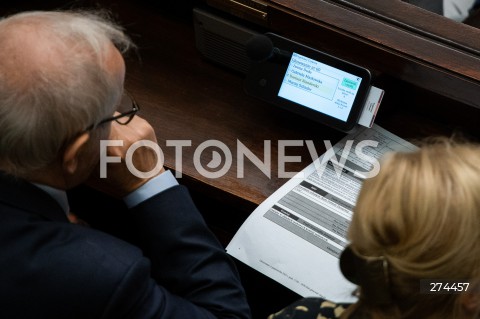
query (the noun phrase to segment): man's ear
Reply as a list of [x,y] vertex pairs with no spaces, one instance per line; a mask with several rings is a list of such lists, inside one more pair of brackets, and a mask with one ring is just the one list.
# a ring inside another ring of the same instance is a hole
[[64,152],[62,162],[62,166],[65,171],[70,174],[74,174],[77,170],[79,157],[83,148],[84,148],[90,137],[89,132],[84,132],[73,140],[66,148]]

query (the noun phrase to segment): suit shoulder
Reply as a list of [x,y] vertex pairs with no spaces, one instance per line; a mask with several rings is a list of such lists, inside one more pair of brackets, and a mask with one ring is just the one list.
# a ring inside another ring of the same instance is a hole
[[128,243],[104,233],[83,226],[52,222],[40,222],[16,228],[15,237],[12,232],[7,240],[0,243],[0,258],[7,261],[0,275],[2,284],[0,288],[0,314],[25,308],[23,305],[27,299],[34,314],[34,309],[41,309],[46,304],[55,304],[55,313],[64,314],[68,313],[70,318],[91,317],[98,317],[112,297],[122,284],[125,278],[132,275],[132,270],[143,269],[148,273],[149,264],[139,249]]

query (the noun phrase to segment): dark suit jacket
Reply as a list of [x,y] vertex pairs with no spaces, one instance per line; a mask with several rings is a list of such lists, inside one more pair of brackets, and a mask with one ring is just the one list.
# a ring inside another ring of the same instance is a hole
[[205,224],[185,188],[176,186],[142,203],[130,211],[131,227],[137,229],[140,236],[140,248],[105,233],[83,226],[69,223],[64,213],[54,199],[32,184],[0,174],[0,318],[16,319],[39,318],[55,319],[94,318],[247,318],[251,315],[234,264]]

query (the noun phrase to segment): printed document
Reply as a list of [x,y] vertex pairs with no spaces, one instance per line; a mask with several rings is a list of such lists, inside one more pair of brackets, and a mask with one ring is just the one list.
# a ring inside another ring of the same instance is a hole
[[339,267],[339,256],[348,243],[347,232],[353,209],[363,180],[372,176],[380,169],[379,158],[390,151],[414,151],[417,147],[374,124],[372,128],[362,128],[342,139],[302,171],[298,173],[261,204],[246,220],[227,247],[227,253],[304,297],[316,296],[337,302],[355,302],[356,298],[352,294],[356,287],[344,278]]

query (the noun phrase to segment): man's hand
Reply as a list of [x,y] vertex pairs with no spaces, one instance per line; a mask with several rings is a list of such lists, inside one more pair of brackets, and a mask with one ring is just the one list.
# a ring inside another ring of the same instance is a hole
[[[164,171],[163,165],[159,172],[153,176],[146,178],[138,177],[129,170],[126,163],[126,157],[128,149],[136,142],[141,141],[150,141],[158,144],[154,130],[150,124],[136,115],[128,125],[121,125],[115,122],[112,123],[109,140],[123,140],[123,146],[108,146],[106,155],[112,157],[121,157],[121,163],[107,163],[107,178],[99,178],[99,169],[96,169],[93,174],[87,182],[88,185],[96,189],[118,198],[123,197],[137,189],[151,179]],[[132,164],[138,171],[147,173],[153,171],[160,160],[155,152],[151,147],[145,146],[137,148],[132,157]]]

